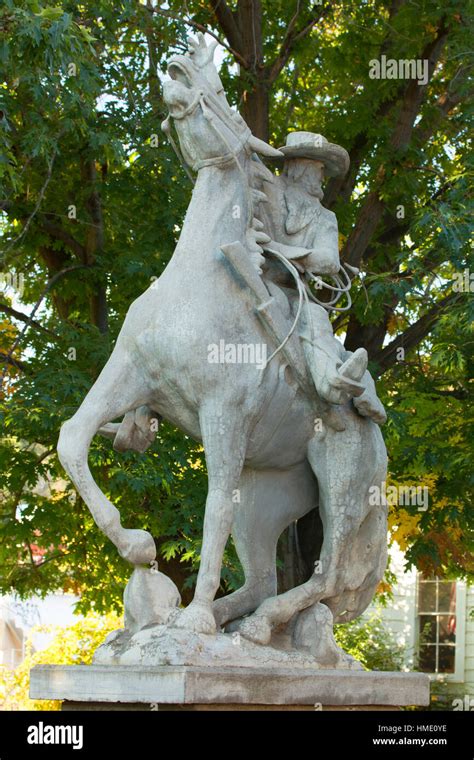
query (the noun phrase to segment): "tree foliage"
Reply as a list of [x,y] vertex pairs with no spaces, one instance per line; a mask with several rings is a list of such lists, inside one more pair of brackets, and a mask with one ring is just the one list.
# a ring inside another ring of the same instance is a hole
[[362,664],[365,669],[377,671],[398,671],[403,669],[405,652],[403,645],[397,642],[393,634],[384,624],[380,609],[371,613],[369,617],[363,617],[351,622],[335,626],[335,638],[338,645]]

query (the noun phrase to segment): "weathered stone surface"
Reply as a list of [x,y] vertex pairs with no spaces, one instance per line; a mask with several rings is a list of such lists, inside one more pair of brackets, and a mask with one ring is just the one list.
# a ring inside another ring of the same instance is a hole
[[332,705],[351,706],[364,705],[393,706],[418,705],[423,706],[429,704],[429,678],[426,674],[328,670],[317,671],[289,668],[254,668],[165,666],[159,667],[113,666],[61,666],[44,665],[33,668],[31,675],[30,696],[35,699],[55,699],[76,702],[184,704]]
[[177,608],[181,601],[180,593],[172,580],[162,573],[152,568],[145,568],[137,567],[132,574],[126,587],[124,595],[125,628],[133,634],[142,628],[151,624],[164,624],[168,621],[171,611]]
[[168,665],[207,666],[211,669],[221,666],[240,666],[249,668],[268,667],[278,668],[283,667],[314,669],[335,666],[348,669],[360,669],[361,665],[338,649],[338,655],[333,651],[333,657],[320,665],[319,651],[315,655],[309,651],[299,651],[291,647],[291,640],[283,640],[278,647],[258,645],[246,639],[237,632],[231,634],[219,633],[211,636],[164,625],[146,627],[132,636],[128,630],[117,631],[109,635],[105,643],[99,647],[94,656],[94,665]]

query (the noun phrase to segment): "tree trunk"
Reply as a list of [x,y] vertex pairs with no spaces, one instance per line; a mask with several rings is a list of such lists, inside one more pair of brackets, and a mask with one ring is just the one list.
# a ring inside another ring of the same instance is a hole
[[269,93],[267,85],[262,81],[257,81],[252,90],[244,90],[242,106],[240,110],[243,117],[255,136],[267,142],[269,138]]
[[[86,238],[86,262],[89,266],[94,264],[97,256],[103,248],[104,242],[104,229],[101,198],[98,187],[98,177],[94,159],[87,159],[83,165],[83,175],[90,188],[90,192],[87,202],[88,211],[91,219]],[[106,290],[106,284],[98,283],[90,298],[90,313],[92,322],[104,335],[108,330],[108,312]]]
[[262,10],[260,0],[239,0],[236,16],[237,25],[240,32],[241,54],[246,63],[245,67],[241,66],[240,75],[240,83],[242,95],[241,112],[243,117],[255,136],[267,141],[269,134],[269,89],[267,81],[267,74],[264,64],[262,34]]

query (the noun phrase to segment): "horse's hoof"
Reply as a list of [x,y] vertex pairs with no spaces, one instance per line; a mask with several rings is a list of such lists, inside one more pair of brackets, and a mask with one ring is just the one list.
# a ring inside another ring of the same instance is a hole
[[212,613],[211,607],[205,604],[197,602],[192,602],[189,606],[180,612],[176,618],[172,623],[173,627],[189,630],[196,633],[211,634],[215,634],[217,629],[215,619]]
[[255,614],[253,614],[242,622],[238,629],[240,634],[245,638],[255,643],[265,645],[271,641],[272,630],[271,626],[265,617]]
[[125,529],[122,540],[119,545],[119,552],[122,557],[133,565],[149,565],[156,557],[156,548],[154,540],[150,533],[146,531],[137,529]]

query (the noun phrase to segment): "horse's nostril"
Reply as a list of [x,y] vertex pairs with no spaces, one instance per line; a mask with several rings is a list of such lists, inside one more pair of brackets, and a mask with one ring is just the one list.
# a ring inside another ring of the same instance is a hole
[[190,89],[192,85],[189,77],[186,71],[178,64],[170,64],[168,68],[168,73],[170,77],[173,81],[178,82],[183,85],[187,88]]

